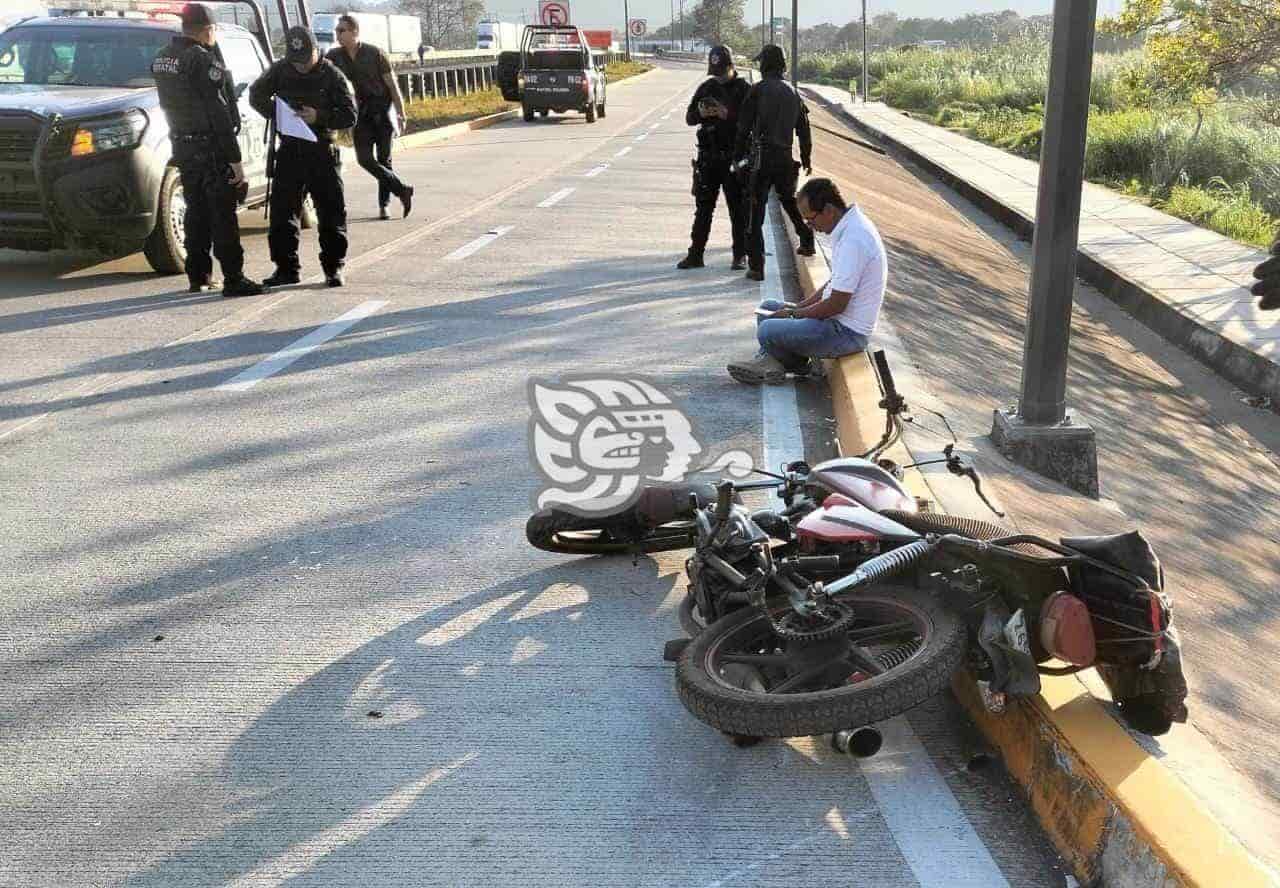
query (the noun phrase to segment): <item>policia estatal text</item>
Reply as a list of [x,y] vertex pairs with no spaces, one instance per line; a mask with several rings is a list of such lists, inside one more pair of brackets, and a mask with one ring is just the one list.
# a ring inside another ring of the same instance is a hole
[[[751,88],[743,104],[739,120],[735,157],[751,159],[749,193],[751,203],[748,242],[749,278],[763,281],[764,261],[763,227],[769,190],[773,189],[796,231],[800,244],[798,251],[801,255],[813,255],[813,233],[803,221],[796,204],[795,192],[800,166],[810,173],[812,147],[807,108],[783,77],[786,67],[785,55],[780,47],[770,44],[754,59],[759,61],[762,79]],[[798,138],[801,160],[797,164],[792,157],[793,138]]]
[[263,116],[274,121],[276,96],[293,108],[315,136],[316,141],[282,135],[268,173],[273,179],[269,206],[269,251],[277,271],[263,283],[273,286],[297,283],[302,275],[299,257],[300,217],[304,192],[311,195],[317,214],[321,265],[329,286],[343,286],[342,272],[347,254],[346,212],[339,146],[334,144],[334,131],[353,127],[357,118],[352,90],[344,75],[329,61],[320,59],[312,33],[303,27],[292,27],[286,33],[286,60],[275,62],[250,88],[250,104]]
[[236,210],[247,186],[238,142],[239,114],[231,76],[216,45],[214,26],[208,10],[199,4],[189,4],[182,9],[182,33],[156,55],[152,65],[160,102],[169,123],[174,158],[180,173],[185,201],[185,268],[191,293],[215,287],[212,272],[211,247],[223,271],[222,296],[226,297],[262,294],[263,286],[243,276],[244,255],[240,242]]
[[693,193],[696,203],[689,253],[676,266],[681,269],[700,268],[704,266],[704,254],[719,194],[723,190],[731,224],[732,236],[732,269],[746,268],[746,231],[748,220],[742,184],[732,170],[733,151],[740,110],[750,87],[737,75],[730,48],[718,45],[710,51],[708,58],[708,79],[701,84],[693,96],[686,113],[686,124],[697,127],[697,156],[693,163]]

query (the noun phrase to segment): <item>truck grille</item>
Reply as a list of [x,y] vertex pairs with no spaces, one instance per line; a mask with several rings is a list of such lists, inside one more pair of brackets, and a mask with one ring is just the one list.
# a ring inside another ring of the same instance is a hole
[[0,163],[31,163],[40,132],[41,124],[36,118],[24,117],[0,117]]

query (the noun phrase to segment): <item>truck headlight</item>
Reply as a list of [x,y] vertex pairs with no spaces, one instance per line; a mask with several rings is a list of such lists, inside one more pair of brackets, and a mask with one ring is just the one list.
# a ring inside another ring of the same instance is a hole
[[147,115],[139,109],[134,109],[122,115],[78,124],[71,143],[70,156],[84,156],[122,148],[132,148],[140,143],[148,123]]

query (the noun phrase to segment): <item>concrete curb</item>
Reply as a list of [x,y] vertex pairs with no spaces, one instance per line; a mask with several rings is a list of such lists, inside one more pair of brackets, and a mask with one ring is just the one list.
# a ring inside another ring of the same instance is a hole
[[[991,744],[999,750],[1008,771],[1025,792],[1043,828],[1082,884],[1111,888],[1275,886],[1273,878],[1222,825],[1204,811],[1188,788],[1123,728],[1077,678],[1043,676],[1041,696],[1013,703],[1001,716],[986,712],[971,675],[961,670],[953,680],[953,692]],[[866,353],[826,362],[842,453],[863,453],[878,441],[883,428],[879,385]],[[906,481],[911,491],[936,503],[969,500],[962,513],[983,516],[985,509],[970,491],[942,490],[918,470],[910,470]],[[816,257],[796,257],[800,288],[807,296],[828,279],[829,267],[820,249]],[[792,231],[785,225],[792,248],[799,246]]]
[[[1162,337],[1176,344],[1247,392],[1280,401],[1280,364],[1246,348],[1190,317],[1152,292],[1125,277],[1123,270],[1113,268],[1079,249],[1077,274]],[[863,120],[856,117],[840,106],[829,103],[819,94],[802,86],[802,90],[811,98],[849,122],[854,129],[883,143],[893,151],[925,170],[1026,240],[1031,240],[1034,233],[1034,220]]]

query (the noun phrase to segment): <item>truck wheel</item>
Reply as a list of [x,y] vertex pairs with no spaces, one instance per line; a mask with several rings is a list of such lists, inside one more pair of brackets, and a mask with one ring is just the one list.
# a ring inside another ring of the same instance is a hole
[[590,124],[596,122],[596,106],[594,102],[589,102],[585,110],[585,114],[586,122]]
[[532,122],[534,119],[534,110],[526,104],[522,105],[523,116],[524,122]]
[[312,229],[316,227],[318,223],[318,219],[313,201],[310,195],[306,193],[302,204],[300,216],[300,225],[302,229]]
[[602,100],[597,107],[597,113],[598,117],[602,119],[606,117],[606,103]]
[[143,252],[151,267],[159,274],[179,274],[185,270],[185,215],[186,204],[179,172],[175,167],[168,167],[165,172],[161,184],[156,225],[144,243]]

